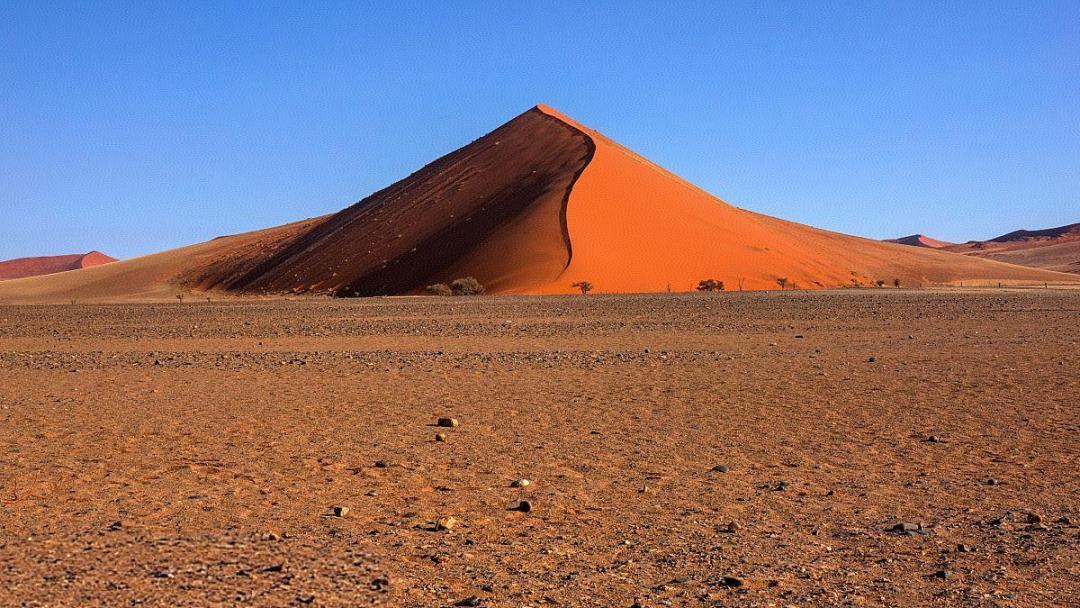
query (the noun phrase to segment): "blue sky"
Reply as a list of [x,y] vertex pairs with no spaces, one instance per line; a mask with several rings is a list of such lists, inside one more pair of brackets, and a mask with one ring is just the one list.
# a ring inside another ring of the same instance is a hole
[[738,206],[817,226],[877,238],[923,232],[942,239],[987,238],[1019,228],[1042,228],[1080,221],[1080,2],[541,2],[248,2],[6,2],[0,11],[0,258],[99,250],[124,258],[338,210],[481,135],[539,102],[548,103]]

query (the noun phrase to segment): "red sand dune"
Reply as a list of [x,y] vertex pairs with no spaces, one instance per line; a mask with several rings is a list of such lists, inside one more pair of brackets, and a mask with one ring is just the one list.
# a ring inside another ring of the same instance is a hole
[[894,239],[887,239],[885,242],[895,243],[904,245],[929,248],[937,249],[953,245],[952,243],[931,238],[921,234],[916,234]]
[[70,298],[108,300],[168,298],[181,291],[212,291],[223,294],[326,294],[342,296],[423,293],[425,285],[473,275],[495,293],[573,293],[571,283],[586,279],[600,292],[688,291],[704,278],[722,279],[729,289],[776,289],[779,277],[801,288],[830,288],[898,279],[905,285],[1078,282],[1075,276],[829,232],[735,208],[614,142],[547,107],[536,106],[492,132],[336,214],[213,241],[69,275],[12,281],[0,286],[0,301],[46,301]]
[[1080,222],[1054,228],[1039,230],[1019,230],[984,241],[971,241],[946,247],[946,251],[1050,270],[1080,274]]
[[4,261],[0,261],[0,280],[14,279],[52,274],[113,263],[116,259],[95,250],[85,254],[76,254],[55,256],[29,257]]

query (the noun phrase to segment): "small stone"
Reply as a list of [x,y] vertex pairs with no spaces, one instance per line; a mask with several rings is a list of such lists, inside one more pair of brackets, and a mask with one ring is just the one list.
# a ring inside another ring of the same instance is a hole
[[959,543],[956,547],[956,551],[962,553],[967,553],[974,552],[974,547],[963,543]]
[[948,579],[950,575],[949,569],[941,569],[934,573],[933,577],[944,580]]
[[712,470],[713,472],[724,473],[729,473],[729,466],[722,464],[713,467]]
[[789,487],[787,482],[782,480],[783,481],[779,481],[773,489],[775,491],[786,491]]
[[377,468],[387,468],[389,465],[386,461],[380,460],[374,462],[374,466]]
[[994,478],[989,478],[985,481],[986,485],[992,486],[1000,485],[1000,481]]
[[906,534],[913,534],[921,528],[920,524],[909,522],[900,522],[889,528],[889,530],[897,533]]
[[931,435],[927,437],[926,441],[930,443],[940,443],[941,439],[937,436],[935,435]]
[[438,442],[444,442],[448,439],[445,433],[437,433],[435,436],[435,441]]
[[459,421],[454,418],[439,418],[437,422],[437,426],[447,428],[454,428],[459,426]]
[[513,509],[524,513],[528,513],[532,511],[533,507],[532,503],[527,500],[521,500],[515,508]]
[[1025,517],[1025,523],[1032,524],[1038,524],[1042,522],[1043,518],[1038,513],[1034,512],[1028,512]]
[[520,488],[525,488],[531,485],[531,481],[527,479],[519,479],[511,482],[511,487]]
[[448,531],[453,529],[457,525],[457,521],[453,516],[448,516],[437,520],[435,527],[436,531]]
[[281,540],[280,535],[275,532],[268,532],[263,536],[263,540],[275,542]]
[[725,576],[718,582],[721,586],[729,588],[736,588],[744,586],[744,582],[741,578],[733,576]]
[[345,506],[336,505],[331,508],[332,514],[336,517],[343,517],[347,516],[350,511],[349,507]]
[[475,596],[470,596],[456,602],[454,606],[469,607],[477,607],[482,605],[482,601],[479,597]]
[[642,485],[640,489],[639,488],[639,493],[648,493],[650,488],[646,485]]
[[876,357],[869,357],[868,360],[869,363],[875,363],[876,361]]

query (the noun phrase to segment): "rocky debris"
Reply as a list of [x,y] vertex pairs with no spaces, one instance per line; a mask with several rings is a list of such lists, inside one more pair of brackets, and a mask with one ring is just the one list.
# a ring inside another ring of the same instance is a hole
[[943,580],[947,580],[950,576],[950,571],[946,568],[942,568],[932,574],[932,578],[935,578]]
[[435,531],[448,531],[452,530],[457,526],[458,522],[453,516],[446,516],[448,517],[439,518],[436,522],[434,527]]
[[382,460],[378,460],[374,462],[374,467],[379,468],[388,468],[390,464],[386,461]]
[[531,481],[527,479],[522,478],[514,481],[511,483],[511,487],[518,488],[525,488],[531,485]]
[[958,543],[956,547],[956,551],[962,553],[970,553],[975,551],[973,546],[962,543]]
[[474,596],[470,596],[457,601],[454,605],[461,607],[477,607],[482,606],[482,601],[480,597]]
[[331,512],[333,516],[341,518],[347,516],[350,511],[350,508],[346,506],[336,505],[331,508]]
[[942,443],[942,441],[939,436],[933,435],[931,435],[926,438],[927,443]]
[[445,428],[454,428],[458,427],[460,423],[456,418],[447,417],[443,417],[437,419],[437,426]]
[[712,468],[712,472],[724,473],[728,473],[730,469],[728,465],[722,464],[718,464]]
[[533,506],[531,502],[527,500],[521,500],[513,509],[513,510],[525,513],[529,513],[533,510]]
[[773,486],[772,490],[780,492],[785,491],[790,487],[787,481],[781,480]]
[[439,433],[435,434],[434,438],[436,442],[445,442],[447,439],[447,435],[444,433]]
[[870,363],[874,363],[877,361],[876,357],[871,356],[871,357],[868,358],[868,362]]

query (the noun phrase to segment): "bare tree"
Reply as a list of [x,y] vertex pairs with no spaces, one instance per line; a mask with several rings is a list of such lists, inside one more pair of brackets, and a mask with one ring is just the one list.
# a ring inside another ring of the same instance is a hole
[[737,278],[737,282],[739,291],[743,291],[744,289],[745,277],[740,276],[738,277]]
[[883,287],[886,281],[879,279],[875,281],[875,285],[879,288]]
[[178,298],[179,303],[183,304],[184,296],[183,294],[178,294],[175,296],[177,300]]
[[788,278],[786,277],[781,277],[776,279],[776,282],[781,288],[783,290],[785,289],[788,282]]
[[588,281],[584,281],[573,282],[570,286],[579,289],[582,295],[587,295],[589,291],[593,291],[593,285]]
[[898,278],[894,278],[893,283],[893,284],[895,288],[900,288],[901,286],[901,280]]

